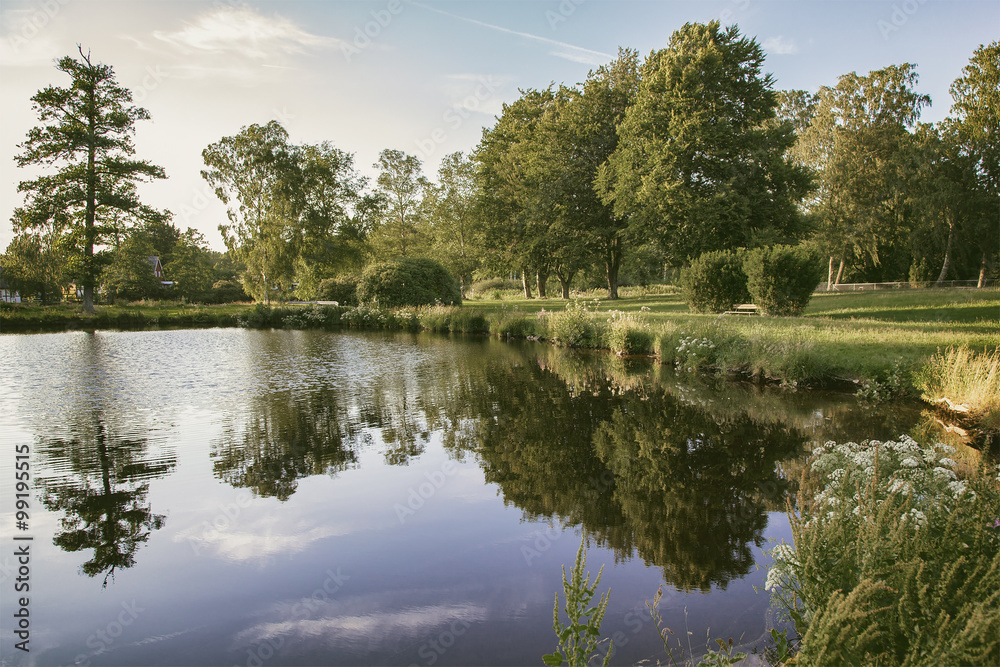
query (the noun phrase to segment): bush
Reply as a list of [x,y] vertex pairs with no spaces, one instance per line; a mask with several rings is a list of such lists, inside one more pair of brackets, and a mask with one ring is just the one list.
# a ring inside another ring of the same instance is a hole
[[405,258],[397,261],[374,264],[367,268],[357,286],[357,299],[361,304],[383,308],[395,308],[405,306],[433,305],[437,303],[448,305],[461,305],[461,294],[459,284],[446,268],[434,260],[423,258],[411,259]]
[[[598,329],[598,325],[592,312],[588,310],[586,302],[574,301],[567,304],[565,310],[561,312],[554,312],[548,316],[548,337],[553,341],[561,345],[572,347],[596,347],[600,343],[603,331]],[[595,313],[597,308],[595,304]]]
[[799,315],[803,312],[814,291],[822,279],[822,265],[814,253],[806,248],[779,245],[777,246],[760,248],[747,252],[744,257],[743,268],[747,278],[747,289],[752,300],[765,314],[774,316]]
[[647,355],[653,353],[654,343],[654,337],[642,317],[633,313],[624,313],[620,311],[612,311],[609,319],[610,327],[606,333],[606,344],[611,351],[619,355]]
[[700,256],[681,272],[681,278],[683,294],[689,306],[694,312],[724,312],[732,309],[734,305],[750,301],[750,295],[747,288],[747,276],[744,272],[742,254],[724,250],[705,253]]
[[214,283],[211,290],[206,296],[205,301],[209,303],[227,303],[249,301],[250,297],[245,292],[240,284],[236,282],[228,280],[221,280]]
[[328,301],[334,301],[341,306],[354,306],[358,305],[357,292],[357,283],[352,281],[340,280],[333,278],[328,278],[320,281],[317,287],[316,294],[317,300]]

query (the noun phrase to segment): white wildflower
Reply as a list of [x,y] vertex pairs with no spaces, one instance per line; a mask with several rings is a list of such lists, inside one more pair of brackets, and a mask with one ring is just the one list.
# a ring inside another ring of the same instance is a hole
[[956,499],[963,495],[967,491],[967,487],[965,483],[961,481],[955,481],[949,482],[948,487]]
[[919,467],[920,463],[912,457],[907,457],[901,461],[901,465],[905,467],[914,468]]

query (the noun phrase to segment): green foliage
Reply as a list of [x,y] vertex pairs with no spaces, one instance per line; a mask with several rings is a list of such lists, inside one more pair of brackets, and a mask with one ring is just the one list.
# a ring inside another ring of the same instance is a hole
[[392,310],[374,306],[362,305],[346,310],[341,317],[342,322],[353,327],[369,329],[383,329],[417,331],[420,327],[420,319],[416,311],[412,309],[400,309]]
[[491,312],[488,317],[490,334],[502,338],[527,338],[537,336],[544,316],[531,313],[522,313],[516,305],[509,308],[505,305],[498,311]]
[[641,315],[614,310],[610,312],[608,320],[610,327],[606,330],[604,343],[609,350],[619,355],[648,355],[653,353],[654,343],[654,335]]
[[230,303],[250,300],[250,297],[244,291],[242,287],[239,283],[228,280],[215,281],[211,289],[205,300],[210,303]]
[[419,158],[399,150],[388,149],[381,151],[378,161],[372,166],[380,170],[377,178],[379,205],[379,213],[368,235],[370,250],[377,259],[388,260],[418,256],[426,252],[427,244],[422,196],[430,184],[422,174],[422,166]]
[[483,313],[452,306],[434,306],[422,310],[418,313],[421,328],[432,331],[458,333],[489,333],[490,325]]
[[330,301],[336,301],[339,305],[348,306],[354,306],[358,305],[357,292],[357,282],[347,280],[332,278],[327,278],[319,282],[315,296],[317,300]]
[[814,450],[811,466],[818,492],[805,491],[800,498],[801,514],[791,516],[794,548],[784,543],[770,551],[774,560],[764,587],[774,591],[794,622],[802,641],[795,661],[805,664],[995,664],[1000,658],[1000,533],[995,529],[1000,515],[1000,479],[997,468],[982,468],[963,480],[956,475],[957,464],[947,456],[954,450],[944,445],[922,447],[906,436],[898,442],[829,443]]
[[245,328],[329,329],[339,325],[346,320],[348,309],[337,306],[279,307],[273,307],[259,303],[246,310],[238,316],[238,325]]
[[53,246],[51,236],[23,232],[14,237],[0,259],[0,275],[7,284],[10,290],[19,292],[23,299],[32,298],[37,294],[42,303],[58,303],[62,298],[62,288],[66,281],[67,262],[65,251],[58,245]]
[[153,248],[139,235],[130,235],[119,247],[110,252],[111,260],[101,273],[101,287],[105,298],[111,301],[131,301],[158,296],[161,290],[160,280],[155,276],[150,257]]
[[743,267],[747,277],[747,288],[753,301],[765,314],[774,316],[801,315],[822,278],[822,267],[820,261],[813,252],[801,246],[778,246],[758,248],[746,253]]
[[474,282],[468,290],[468,297],[478,297],[497,300],[509,295],[517,295],[521,294],[521,283],[517,280],[498,278],[491,278]]
[[703,253],[681,272],[683,294],[690,308],[695,312],[706,312],[721,313],[732,309],[734,305],[748,302],[751,298],[747,288],[747,277],[743,268],[743,258],[741,254],[733,251],[723,250]]
[[[603,573],[603,565],[591,585],[590,574],[584,571],[586,561],[585,542],[583,538],[569,579],[563,566],[564,612],[569,623],[565,625],[560,621],[558,592],[556,596],[553,615],[553,627],[558,638],[558,644],[555,653],[543,655],[544,664],[557,666],[565,663],[572,667],[587,667],[601,641],[600,629],[610,596],[610,591],[603,594],[594,606],[590,606]],[[609,640],[609,645],[602,663],[604,667],[609,664],[613,649],[613,641]]]
[[68,56],[58,60],[57,69],[73,78],[69,88],[46,87],[30,98],[43,124],[30,130],[15,161],[19,167],[32,166],[56,167],[55,172],[19,184],[18,191],[26,194],[25,204],[14,211],[15,232],[28,229],[43,230],[54,238],[60,238],[63,246],[73,258],[75,277],[84,287],[84,309],[93,314],[94,289],[101,269],[101,257],[95,257],[94,246],[106,243],[126,225],[163,218],[165,214],[142,204],[138,197],[136,183],[165,177],[163,169],[148,162],[134,159],[133,139],[136,121],[150,119],[147,110],[132,105],[132,93],[117,83],[111,66],[93,62],[80,46],[80,61]]
[[204,301],[213,298],[209,293],[213,283],[213,273],[211,260],[202,234],[190,227],[186,233],[180,236],[172,248],[169,259],[163,266],[165,279],[175,282],[170,292],[191,301]]
[[909,378],[910,374],[901,360],[897,359],[889,369],[875,377],[863,380],[857,392],[858,397],[863,403],[876,404],[900,399],[914,392]]
[[586,302],[575,300],[567,304],[564,310],[548,314],[548,338],[561,345],[572,347],[596,347],[600,344],[603,331],[602,323],[593,316],[599,307],[599,303],[596,299],[591,303],[593,311],[589,310]]
[[441,264],[431,259],[421,258],[415,259],[405,258],[397,261],[374,264],[366,269],[358,283],[357,296],[359,302],[366,305],[387,308],[440,304],[453,305],[461,305],[461,293],[457,281]]
[[621,143],[598,173],[597,185],[605,203],[612,204],[616,216],[629,219],[634,232],[659,242],[668,264],[676,266],[707,251],[752,246],[763,233],[768,240],[798,236],[800,221],[796,205],[811,187],[808,173],[783,155],[795,141],[790,124],[772,123],[778,103],[771,76],[763,73],[764,52],[756,40],[742,36],[736,26],[724,28],[716,20],[706,24],[688,23],[673,33],[668,47],[651,53],[641,67],[638,93],[617,129]]

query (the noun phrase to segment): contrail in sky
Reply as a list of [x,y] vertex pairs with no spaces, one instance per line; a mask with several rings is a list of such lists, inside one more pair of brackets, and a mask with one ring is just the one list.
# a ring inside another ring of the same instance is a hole
[[[513,30],[474,19],[457,15],[440,9],[428,6],[418,2],[410,2],[409,4],[459,20],[490,29],[537,41],[599,57],[603,60],[591,64],[598,64],[606,59],[615,59],[614,55],[609,54],[581,47],[532,34]],[[555,55],[579,62],[581,58],[575,58],[568,54],[552,53]]]

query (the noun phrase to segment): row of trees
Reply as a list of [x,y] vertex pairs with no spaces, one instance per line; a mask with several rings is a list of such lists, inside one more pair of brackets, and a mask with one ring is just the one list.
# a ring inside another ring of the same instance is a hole
[[[981,45],[952,87],[952,115],[934,126],[918,122],[930,99],[915,92],[917,74],[913,64],[895,65],[860,76],[852,72],[816,92],[775,90],[772,76],[763,73],[764,54],[757,41],[716,23],[686,25],[674,33],[668,46],[642,59],[627,48],[578,85],[526,90],[508,105],[471,154],[448,154],[431,183],[418,158],[395,149],[380,153],[374,183],[357,173],[352,156],[328,143],[295,145],[278,121],[248,127],[205,148],[203,176],[227,208],[229,221],[219,226],[229,251],[221,264],[193,229],[183,234],[169,224],[170,213],[145,207],[136,197],[136,183],[165,176],[160,168],[133,158],[134,123],[149,117],[115,81],[109,66],[66,57],[57,66],[74,79],[71,88],[46,87],[32,98],[43,124],[28,134],[18,165],[59,165],[59,171],[19,185],[27,200],[12,217],[17,236],[2,260],[5,276],[47,294],[69,278],[83,286],[85,306],[92,307],[94,286],[125,294],[130,272],[147,253],[173,257],[164,265],[181,290],[193,299],[227,271],[237,271],[245,291],[260,302],[275,295],[320,296],[331,281],[355,280],[365,266],[380,261],[427,256],[443,263],[467,289],[476,278],[521,276],[525,296],[546,295],[548,278],[558,279],[565,298],[573,284],[602,282],[614,299],[623,276],[633,282],[686,265],[705,252],[804,243],[828,259],[829,281],[984,277],[996,265],[1000,236],[1000,158],[1000,44]],[[173,236],[172,244],[156,245],[162,236]]]

